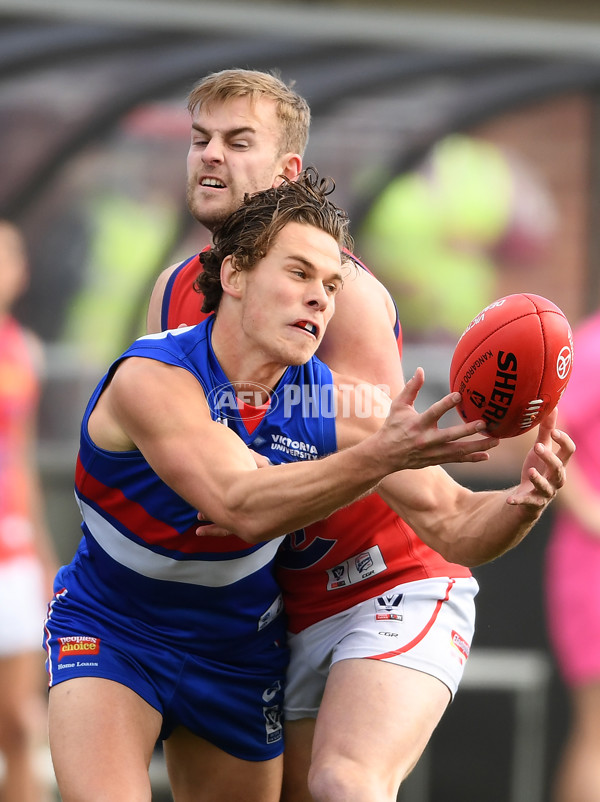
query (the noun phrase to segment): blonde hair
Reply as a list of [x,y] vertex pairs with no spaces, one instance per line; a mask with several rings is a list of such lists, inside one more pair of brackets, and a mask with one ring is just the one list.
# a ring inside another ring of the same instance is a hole
[[287,152],[297,153],[303,156],[308,140],[310,121],[310,109],[306,100],[292,89],[294,81],[287,86],[275,71],[269,73],[260,71],[241,69],[227,69],[207,75],[193,88],[188,97],[188,111],[193,115],[203,106],[209,106],[214,103],[227,101],[233,98],[247,97],[253,105],[260,99],[265,98],[275,102],[278,119],[281,124],[280,155]]

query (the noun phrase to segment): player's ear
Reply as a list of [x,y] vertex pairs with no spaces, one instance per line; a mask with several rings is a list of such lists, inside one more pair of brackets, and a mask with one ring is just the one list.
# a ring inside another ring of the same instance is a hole
[[302,170],[302,157],[296,153],[289,152],[283,155],[280,160],[280,168],[278,171],[277,177],[273,185],[275,187],[279,186],[282,182],[280,175],[283,175],[291,181],[295,181]]
[[236,298],[240,298],[243,293],[243,287],[245,279],[245,271],[236,269],[235,263],[232,256],[228,254],[223,261],[221,267],[221,282],[224,293]]

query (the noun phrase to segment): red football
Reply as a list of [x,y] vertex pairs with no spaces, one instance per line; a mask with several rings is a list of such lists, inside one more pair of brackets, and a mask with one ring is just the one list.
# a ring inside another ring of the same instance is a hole
[[457,409],[465,421],[484,419],[490,434],[502,438],[514,437],[536,426],[557,404],[570,378],[573,358],[573,340],[570,326],[563,312],[551,301],[535,294],[521,293],[499,298],[476,316],[459,339],[453,355],[450,371],[450,389],[462,393],[462,400]]

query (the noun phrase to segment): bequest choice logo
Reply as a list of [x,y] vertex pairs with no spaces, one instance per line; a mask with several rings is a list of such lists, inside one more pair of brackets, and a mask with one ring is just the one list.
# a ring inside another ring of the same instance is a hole
[[[388,405],[381,402],[381,396],[373,394],[373,390],[370,384],[307,385],[287,384],[279,388],[276,394],[272,388],[257,382],[247,381],[220,384],[211,390],[207,397],[207,404],[218,419],[239,419],[241,406],[244,406],[244,419],[249,420],[259,418],[267,412],[272,413],[282,403],[286,419],[296,413],[299,406],[303,418],[323,418],[346,417],[353,415],[358,418],[387,417]],[[390,387],[383,385],[376,385],[377,389],[390,396]]]

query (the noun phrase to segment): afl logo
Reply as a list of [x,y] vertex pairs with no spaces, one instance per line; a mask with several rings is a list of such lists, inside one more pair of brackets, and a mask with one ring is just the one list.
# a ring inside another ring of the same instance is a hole
[[562,380],[566,379],[568,376],[571,368],[572,358],[572,352],[569,346],[564,346],[561,350],[557,358],[556,368],[558,377]]
[[[265,413],[264,397],[269,398],[269,411],[276,409],[279,403],[278,397],[274,395],[271,387],[255,382],[240,382],[224,383],[213,388],[207,396],[207,402],[212,412],[218,417],[235,419],[240,417],[240,408],[246,404],[245,420],[250,420],[262,417]],[[253,406],[256,411],[250,411]]]

